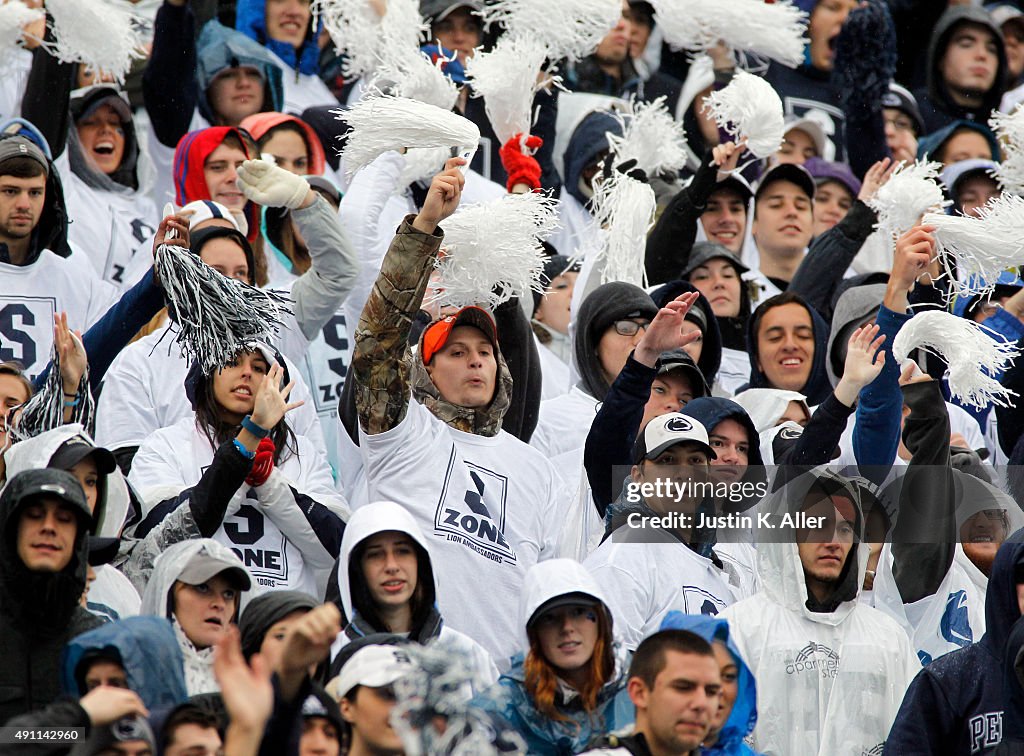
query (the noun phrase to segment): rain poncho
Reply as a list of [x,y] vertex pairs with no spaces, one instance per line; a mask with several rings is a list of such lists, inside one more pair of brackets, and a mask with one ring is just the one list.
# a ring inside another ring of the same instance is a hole
[[[791,531],[758,546],[758,568],[762,589],[759,593],[724,610],[721,616],[728,619],[738,650],[753,672],[762,695],[758,724],[754,732],[754,748],[767,754],[791,754],[831,756],[880,752],[909,682],[920,666],[906,634],[893,620],[857,600],[866,567],[868,545],[860,542],[850,551],[839,584],[841,591],[832,598],[839,603],[832,612],[812,611],[797,545]],[[794,480],[766,502],[777,524],[780,514],[788,511],[787,502],[803,502],[813,483],[829,474],[813,471]],[[860,502],[857,492],[830,475],[832,484],[844,485],[850,501]],[[857,531],[862,527],[858,508]]]
[[[559,711],[568,717],[568,721],[555,721],[537,710],[526,689],[524,668],[525,652],[515,656],[512,668],[484,695],[475,702],[484,710],[501,715],[525,740],[529,754],[567,755],[578,753],[594,738],[632,723],[632,708],[625,697],[626,671],[629,656],[615,643],[615,668],[611,678],[598,695],[597,709],[589,714],[582,709],[576,691],[561,679],[556,701]],[[608,611],[608,604],[598,583],[582,565],[570,559],[555,559],[535,565],[527,575],[519,601],[519,623],[521,648],[528,649],[527,624],[537,610],[551,599],[569,594],[584,594],[600,601],[603,610]]]

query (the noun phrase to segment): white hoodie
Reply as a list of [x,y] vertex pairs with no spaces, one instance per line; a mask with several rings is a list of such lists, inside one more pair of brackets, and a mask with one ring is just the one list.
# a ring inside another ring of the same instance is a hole
[[[780,543],[760,543],[757,552],[761,591],[721,612],[730,623],[731,635],[758,682],[758,722],[753,734],[753,750],[767,754],[799,754],[803,756],[856,756],[880,752],[910,681],[921,667],[905,632],[890,618],[855,599],[844,602],[832,613],[812,612],[807,606],[808,593],[797,546],[793,541]],[[788,501],[802,501],[812,478],[806,474],[785,489]],[[862,543],[857,548],[857,589],[862,585],[869,547]],[[770,504],[782,501],[779,495]]]
[[[306,437],[296,435],[298,454],[287,454],[263,485],[256,487],[243,483],[228,504],[225,517],[212,538],[237,552],[253,575],[255,592],[278,588],[304,591],[313,596],[322,596],[335,558],[321,539],[329,534],[316,532],[314,525],[317,504],[327,508],[331,514],[343,520],[348,511],[347,504],[334,490],[329,468],[323,455]],[[168,514],[179,506],[188,506],[186,492],[196,485],[211,462],[215,451],[206,435],[198,430],[192,417],[186,417],[175,424],[154,433],[140,447],[134,459],[129,479],[143,498],[146,516],[158,506]]]
[[[381,532],[396,531],[409,535],[426,553],[427,559],[433,566],[430,545],[412,516],[402,507],[394,502],[382,502],[369,503],[354,513],[348,523],[342,540],[337,577],[339,592],[346,617],[351,620],[356,614],[352,599],[348,568],[353,551],[360,543]],[[472,673],[472,694],[480,693],[498,679],[498,670],[489,653],[478,643],[466,635],[442,623],[437,642],[468,663]],[[343,629],[332,646],[332,659],[351,640]],[[433,583],[432,596],[436,599],[443,589],[432,565]]]

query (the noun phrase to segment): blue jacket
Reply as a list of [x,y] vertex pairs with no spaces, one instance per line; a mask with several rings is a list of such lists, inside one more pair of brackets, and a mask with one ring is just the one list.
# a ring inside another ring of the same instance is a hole
[[738,693],[729,716],[718,735],[717,743],[711,748],[701,748],[701,756],[754,756],[755,752],[744,742],[744,738],[752,732],[757,722],[756,695],[756,682],[753,674],[741,656],[737,647],[729,634],[728,620],[702,615],[689,615],[673,610],[667,614],[661,625],[661,630],[672,629],[686,630],[695,633],[710,643],[717,641],[724,642],[738,667]]
[[316,29],[310,28],[302,45],[297,49],[288,43],[270,39],[267,34],[265,12],[266,0],[238,0],[236,7],[236,21],[235,28],[271,51],[298,73],[316,76],[319,72],[319,61],[320,51],[316,40],[322,28],[322,20],[316,17]]
[[523,654],[512,658],[512,667],[484,694],[475,699],[474,704],[485,711],[499,715],[525,740],[527,753],[533,756],[570,756],[583,750],[593,740],[611,731],[619,729],[633,722],[634,715],[631,703],[625,693],[626,676],[621,673],[605,686],[598,698],[598,708],[594,714],[589,716],[571,702],[566,706],[559,706],[560,711],[568,717],[569,721],[555,721],[538,712],[526,691]]
[[1004,651],[1012,626],[1021,616],[1016,593],[1015,571],[1024,566],[1024,531],[1018,531],[1000,547],[993,564],[986,595],[986,632],[979,642],[940,657],[919,672],[908,689],[886,743],[886,751],[901,754],[918,753],[960,755],[993,754],[1001,739],[1003,728],[1003,683]]
[[148,709],[176,705],[188,699],[184,676],[182,653],[170,622],[162,618],[150,616],[137,616],[107,624],[77,636],[65,646],[61,662],[61,685],[64,692],[76,698],[85,693],[76,679],[76,669],[84,657],[91,652],[104,652],[104,656],[116,653],[126,671],[128,687],[140,696]]

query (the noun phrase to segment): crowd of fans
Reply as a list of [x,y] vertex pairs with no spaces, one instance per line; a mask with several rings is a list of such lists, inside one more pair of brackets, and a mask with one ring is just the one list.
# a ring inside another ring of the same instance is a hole
[[[1002,145],[989,120],[1024,103],[1024,11],[1012,0],[786,0],[807,13],[804,63],[762,63],[722,43],[698,54],[668,45],[655,2],[622,0],[621,17],[587,57],[556,62],[562,83],[536,92],[532,131],[501,143],[465,68],[503,34],[480,20],[489,0],[420,0],[424,50],[460,88],[455,111],[480,128],[478,150],[416,172],[411,150],[389,151],[353,174],[340,157],[347,109],[374,93],[353,76],[310,0],[101,0],[131,6],[143,24],[147,51],[123,81],[55,54],[52,25],[35,21],[0,57],[0,407],[0,753],[147,756],[467,753],[716,755],[1024,754],[1024,511],[1024,406],[970,404],[952,390],[943,355],[919,350],[901,362],[893,351],[900,330],[923,312],[941,310],[983,326],[984,339],[1024,345],[1024,282],[1011,267],[980,296],[958,296],[930,224],[885,234],[875,200],[902,163],[938,161],[948,214],[980,217],[1001,194]],[[439,306],[445,223],[461,207],[533,191],[556,199],[559,228],[546,240],[539,290],[492,305]],[[233,315],[187,302],[153,261],[162,245],[179,245],[222,276],[290,299],[280,329],[211,368],[175,336],[191,320],[229,324]],[[764,77],[782,100],[786,135],[775,154],[760,161],[710,117],[703,99],[727,87],[743,66]],[[657,219],[633,251],[644,280],[611,280],[599,259],[609,231],[595,216],[596,194],[618,172],[651,186]],[[617,160],[614,145],[636,103],[662,103],[684,134],[689,156],[684,169],[649,175]],[[1009,391],[1024,391],[1024,361],[986,373]],[[366,0],[367,11],[385,14],[388,0]]]

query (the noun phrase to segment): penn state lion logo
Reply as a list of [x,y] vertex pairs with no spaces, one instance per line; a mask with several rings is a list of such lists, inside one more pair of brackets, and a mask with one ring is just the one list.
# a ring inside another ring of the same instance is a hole
[[693,426],[691,422],[681,417],[673,417],[668,420],[665,425],[665,430],[673,432],[688,432],[693,430]]

